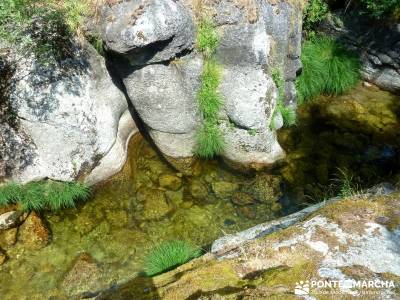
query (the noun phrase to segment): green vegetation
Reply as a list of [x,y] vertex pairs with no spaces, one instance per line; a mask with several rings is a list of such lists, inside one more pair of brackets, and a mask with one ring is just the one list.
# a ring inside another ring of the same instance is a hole
[[349,171],[341,169],[338,168],[338,173],[337,177],[334,181],[338,182],[339,190],[338,196],[343,198],[350,197],[357,195],[358,187],[354,182],[355,181],[354,177]]
[[3,206],[11,204],[19,204],[23,210],[33,210],[38,211],[46,209],[57,210],[64,208],[74,207],[77,200],[84,200],[88,198],[90,194],[90,189],[85,185],[80,183],[72,182],[40,181],[31,182],[24,185],[13,183],[6,184],[0,187],[0,206]]
[[328,13],[328,6],[324,0],[309,0],[307,4],[303,13],[303,27],[306,31],[307,32],[311,32],[319,23],[325,19]]
[[90,9],[89,0],[84,1],[76,0],[67,0],[63,1],[51,0],[2,0],[0,3],[0,40],[5,40],[22,51],[27,52],[33,52],[38,60],[43,64],[47,64],[69,57],[71,45],[70,44],[72,36],[78,33],[83,24],[85,15],[89,15]]
[[224,148],[224,140],[222,135],[219,129],[217,124],[209,121],[205,121],[202,127],[198,130],[197,137],[197,143],[196,154],[200,157],[207,159],[209,159],[222,152]]
[[394,16],[400,14],[400,1],[398,0],[359,0],[362,5],[364,6],[367,11],[367,13],[371,16],[375,18],[380,18],[384,16],[385,15],[390,15]]
[[271,120],[270,127],[271,129],[275,129],[275,118],[277,113],[280,113],[282,117],[284,127],[290,127],[296,123],[296,114],[295,110],[291,107],[285,105],[284,100],[285,96],[284,83],[283,77],[280,70],[278,68],[274,68],[271,72],[271,76],[278,90],[278,98],[276,107],[274,111],[273,116]]
[[147,276],[153,276],[173,269],[201,255],[201,250],[194,247],[184,241],[176,240],[172,240],[163,243],[157,246],[150,251],[146,257],[144,261],[144,271]]
[[213,24],[212,21],[206,19],[201,22],[198,27],[197,36],[197,46],[198,50],[202,52],[204,56],[211,57],[215,52],[218,46],[219,42],[219,38],[218,34],[215,29]]
[[197,143],[196,154],[200,157],[208,159],[220,154],[224,148],[224,143],[223,136],[218,126],[218,115],[222,105],[223,101],[222,97],[218,91],[218,87],[221,81],[220,68],[214,57],[215,52],[219,42],[219,37],[213,25],[210,21],[202,21],[198,28],[197,37],[197,47],[203,55],[204,60],[203,71],[201,78],[201,85],[197,95],[198,104],[204,120],[202,127],[198,129],[197,138]]
[[360,65],[358,58],[352,53],[347,50],[332,38],[324,37],[320,37],[307,41],[303,44],[301,60],[303,65],[303,69],[302,73],[298,78],[296,82],[296,86],[298,94],[298,103],[301,104],[312,99],[320,94],[337,95],[344,93],[351,88],[358,82]]

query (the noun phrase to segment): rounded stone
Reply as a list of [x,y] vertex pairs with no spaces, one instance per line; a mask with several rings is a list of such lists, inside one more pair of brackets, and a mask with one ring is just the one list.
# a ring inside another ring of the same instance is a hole
[[175,191],[179,190],[182,185],[182,179],[174,175],[168,174],[164,174],[159,177],[159,186],[170,190]]
[[35,250],[41,249],[49,244],[51,240],[51,235],[50,231],[45,223],[39,215],[35,212],[31,212],[26,219],[23,224],[19,227],[18,236],[18,240],[23,244],[25,248]]
[[246,193],[242,192],[235,192],[232,197],[231,201],[235,204],[241,206],[250,205],[255,203],[255,201],[254,197]]

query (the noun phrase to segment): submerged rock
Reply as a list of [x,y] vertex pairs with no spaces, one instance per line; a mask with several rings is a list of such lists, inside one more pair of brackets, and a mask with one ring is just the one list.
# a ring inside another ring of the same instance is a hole
[[192,197],[196,198],[197,199],[203,199],[207,197],[208,193],[208,189],[206,184],[199,179],[192,179],[189,186],[189,191]]
[[41,249],[49,244],[51,240],[51,234],[49,229],[46,224],[38,214],[34,212],[31,212],[26,219],[23,224],[19,227],[18,234],[18,241],[21,242],[24,247],[28,249],[35,250]]
[[182,185],[182,179],[179,177],[172,175],[168,174],[164,174],[159,177],[159,186],[173,191],[176,191],[180,189]]
[[137,197],[138,201],[141,205],[141,209],[139,209],[136,213],[138,219],[148,220],[152,220],[159,219],[167,215],[172,209],[168,202],[164,192],[160,190],[154,189],[147,189],[138,191]]
[[87,253],[81,253],[75,260],[72,266],[65,276],[62,282],[62,287],[68,295],[77,295],[86,292],[92,291],[92,292],[96,291],[99,287],[99,280],[102,275],[102,270],[98,265],[93,259],[91,255]]
[[241,192],[237,192],[233,194],[232,198],[232,202],[237,205],[241,206],[250,205],[255,203],[255,201],[254,197],[246,193]]
[[281,189],[281,180],[279,176],[274,175],[262,174],[258,174],[252,184],[245,188],[249,193],[253,194],[256,199],[261,202],[271,204],[277,201],[282,194]]
[[211,186],[213,191],[216,195],[218,197],[223,199],[231,196],[233,193],[234,192],[239,189],[239,184],[225,181],[215,181],[217,182],[212,182]]
[[3,248],[7,248],[13,246],[17,242],[17,238],[18,228],[12,228],[2,231],[0,231],[0,247]]

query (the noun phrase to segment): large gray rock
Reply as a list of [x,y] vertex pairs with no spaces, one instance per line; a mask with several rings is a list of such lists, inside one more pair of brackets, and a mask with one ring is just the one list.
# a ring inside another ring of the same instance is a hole
[[199,86],[198,78],[201,72],[202,63],[200,59],[193,58],[191,59],[184,59],[180,62],[167,65],[161,64],[154,64],[135,70],[123,79],[127,92],[132,103],[146,125],[153,130],[169,133],[176,133],[178,134],[187,133],[196,129],[197,125],[200,120],[195,99],[195,92]]
[[285,93],[286,103],[295,106],[296,104],[296,97],[295,80],[301,67],[300,55],[301,51],[302,23],[302,7],[303,3],[300,1],[279,1],[275,4],[270,1],[262,1],[261,12],[261,16],[266,29],[267,34],[271,36],[272,42],[270,53],[270,60],[268,66],[278,68],[282,70],[285,83]]
[[[105,9],[102,23],[103,35],[108,48],[114,51],[111,63],[115,66],[126,88],[127,94],[156,145],[171,163],[175,159],[186,159],[186,164],[193,155],[196,145],[196,133],[202,122],[197,103],[197,92],[200,86],[203,61],[201,54],[191,50],[195,36],[193,28],[194,19],[199,13],[199,4],[189,0],[170,5],[170,1],[148,1],[139,9],[140,5],[137,1],[132,0],[119,3]],[[225,103],[219,115],[219,123],[225,139],[226,147],[222,155],[229,162],[238,167],[258,167],[269,166],[285,155],[278,143],[275,132],[270,125],[277,102],[277,89],[270,75],[272,68],[278,67],[282,70],[287,87],[289,101],[294,100],[293,88],[295,76],[300,66],[299,62],[301,30],[301,25],[296,25],[297,20],[301,23],[301,6],[286,3],[277,5],[282,12],[275,10],[276,6],[262,0],[243,2],[228,0],[203,3],[203,11],[207,11],[216,25],[221,38],[215,57],[221,66],[221,82],[219,89]],[[145,25],[153,27],[148,43],[141,42],[136,33]],[[164,42],[164,37],[170,32],[175,32],[169,43],[157,49],[148,46]],[[141,10],[137,20],[129,23],[131,8]],[[175,39],[186,40],[185,49],[175,47]],[[155,19],[160,7],[165,7],[165,13],[161,19]],[[170,14],[169,7],[176,7],[175,15]],[[151,53],[148,58],[140,53]],[[184,31],[180,30],[180,25],[188,29]],[[110,14],[119,18],[113,20]],[[158,25],[162,18],[163,26]],[[178,23],[177,16],[182,16]]]
[[191,49],[194,43],[194,26],[189,12],[186,8],[180,1],[168,0],[148,0],[144,1],[134,0],[129,1],[119,1],[118,3],[104,6],[102,17],[103,38],[108,48],[113,51],[124,54],[129,58],[132,65],[138,65],[166,61],[171,59],[184,50]]
[[2,122],[0,128],[1,136],[8,137],[2,147],[0,160],[6,161],[1,176],[23,182],[45,178],[69,181],[88,174],[110,150],[116,141],[119,120],[128,107],[125,97],[119,88],[115,85],[106,68],[104,59],[89,45],[82,48],[75,45],[73,52],[73,57],[63,61],[61,65],[52,70],[40,67],[32,57],[24,58],[19,58],[13,78],[13,87],[8,99],[12,108],[14,118],[13,122],[8,121]]

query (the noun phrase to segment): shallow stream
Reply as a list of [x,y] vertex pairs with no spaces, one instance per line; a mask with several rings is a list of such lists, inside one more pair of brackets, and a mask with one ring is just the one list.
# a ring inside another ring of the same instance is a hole
[[[39,251],[27,250],[19,243],[7,250],[9,260],[0,268],[0,299],[61,299],[65,299],[88,290],[93,291],[106,288],[133,278],[141,271],[143,258],[153,246],[164,240],[181,239],[206,248],[215,239],[225,234],[235,232],[275,218],[337,193],[340,188],[335,179],[338,168],[354,172],[359,181],[369,185],[395,176],[399,166],[399,114],[400,98],[375,89],[359,86],[348,95],[334,98],[327,97],[299,110],[299,125],[289,130],[281,130],[278,137],[288,154],[288,159],[280,164],[275,169],[255,174],[242,174],[230,170],[218,161],[199,161],[194,168],[194,176],[187,177],[170,167],[143,137],[137,135],[130,141],[128,161],[121,172],[106,182],[96,187],[92,199],[74,209],[44,215],[52,232],[52,243]],[[96,263],[96,267],[73,267],[79,255],[84,254]]]

